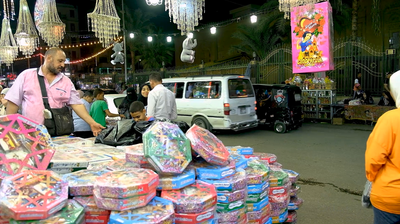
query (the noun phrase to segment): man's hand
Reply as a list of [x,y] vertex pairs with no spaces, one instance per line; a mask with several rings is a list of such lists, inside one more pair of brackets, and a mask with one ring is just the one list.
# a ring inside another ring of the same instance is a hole
[[121,119],[122,118],[126,118],[124,114],[120,114]]
[[106,128],[104,127],[98,123],[94,122],[96,123],[92,123],[90,126],[94,136],[96,136],[104,129]]

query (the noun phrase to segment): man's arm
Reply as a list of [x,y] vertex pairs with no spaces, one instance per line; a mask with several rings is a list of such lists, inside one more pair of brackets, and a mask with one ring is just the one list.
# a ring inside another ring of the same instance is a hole
[[155,115],[156,97],[155,99],[154,93],[150,92],[148,96],[148,100],[147,111],[146,109],[147,113],[147,117],[154,117]]
[[6,114],[15,114],[17,113],[19,108],[18,105],[17,105],[10,101],[8,101],[6,110]]
[[173,98],[172,107],[171,116],[171,120],[175,120],[177,117],[177,107],[175,97]]
[[121,115],[119,114],[114,114],[109,111],[109,109],[106,109],[105,112],[108,117],[119,117],[124,118],[125,117],[122,113]]
[[76,112],[77,115],[90,125],[91,129],[93,132],[94,136],[96,136],[100,133],[102,129],[105,129],[105,127],[104,127],[93,120],[94,119],[90,116],[85,107],[83,104],[71,104],[72,109]]

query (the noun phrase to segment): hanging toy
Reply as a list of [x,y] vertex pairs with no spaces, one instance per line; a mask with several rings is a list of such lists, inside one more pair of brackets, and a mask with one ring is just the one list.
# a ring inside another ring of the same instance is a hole
[[191,50],[197,46],[197,40],[189,37],[187,37],[183,42],[182,46],[183,48],[180,59],[181,59],[182,62],[193,63],[195,58],[195,51]]
[[114,65],[116,65],[118,63],[124,64],[124,53],[122,52],[123,50],[123,44],[121,43],[114,43],[113,50],[115,53],[111,55],[111,58],[115,58],[110,62]]

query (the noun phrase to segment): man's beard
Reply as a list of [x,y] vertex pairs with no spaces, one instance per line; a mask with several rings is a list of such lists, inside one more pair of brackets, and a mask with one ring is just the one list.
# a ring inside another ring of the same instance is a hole
[[[54,74],[58,74],[59,73],[58,69],[51,65],[49,65],[47,69],[52,73]],[[62,72],[63,68],[63,67],[59,67],[61,70]]]

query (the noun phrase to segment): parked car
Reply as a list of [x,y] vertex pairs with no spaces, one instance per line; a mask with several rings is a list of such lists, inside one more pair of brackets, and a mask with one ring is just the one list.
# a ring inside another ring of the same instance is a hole
[[[118,114],[118,108],[119,106],[123,101],[126,96],[126,94],[105,94],[104,96],[104,100],[106,101],[110,112],[114,114]],[[122,118],[119,117],[108,117],[107,115],[106,120],[110,125],[117,124],[115,123]]]

